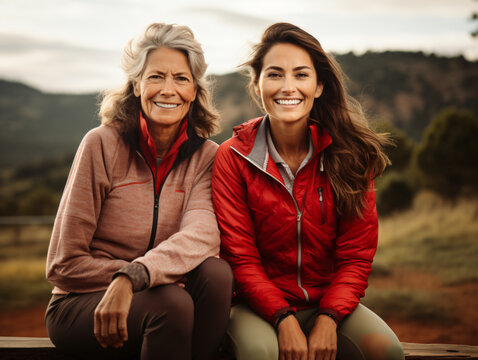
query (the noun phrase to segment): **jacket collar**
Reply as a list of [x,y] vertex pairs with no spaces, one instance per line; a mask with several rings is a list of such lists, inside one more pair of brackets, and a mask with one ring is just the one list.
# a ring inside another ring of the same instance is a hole
[[[268,172],[272,171],[275,172],[271,167],[270,155],[267,150],[267,140],[266,133],[269,120],[269,116],[265,115],[264,117],[256,118],[249,121],[234,128],[234,133],[239,141],[231,147],[248,160],[264,171]],[[309,128],[314,147],[314,156],[320,153],[332,143],[332,139],[326,130],[322,127],[314,123],[310,123]]]
[[[139,144],[141,151],[145,157],[150,167],[156,171],[157,165],[156,148],[153,137],[150,134],[146,120],[141,111],[139,122]],[[180,146],[188,140],[187,131],[186,131],[188,124],[187,117],[181,121],[179,130],[175,140],[168,152],[161,161],[165,161],[171,158],[175,158],[179,150]]]
[[177,136],[175,141],[166,155],[158,165],[156,157],[156,148],[153,139],[148,130],[147,123],[141,111],[139,122],[139,139],[138,143],[139,149],[152,171],[156,180],[155,188],[157,193],[170,170],[186,159],[192,156],[196,152],[207,139],[198,136],[194,128],[190,123],[187,118],[183,119]]

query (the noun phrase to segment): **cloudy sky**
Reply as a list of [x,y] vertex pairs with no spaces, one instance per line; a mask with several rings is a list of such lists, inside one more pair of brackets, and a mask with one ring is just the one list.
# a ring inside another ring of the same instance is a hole
[[462,54],[470,60],[478,60],[478,41],[468,34],[478,26],[470,20],[471,12],[478,12],[478,0],[258,0],[22,0],[0,0],[0,78],[23,82],[48,92],[90,92],[118,85],[124,80],[119,66],[122,50],[127,41],[141,32],[150,22],[164,22],[189,25],[203,46],[209,66],[208,72],[218,74],[234,71],[236,66],[246,59],[251,44],[258,41],[263,30],[273,22],[288,21],[300,26],[318,38],[326,50],[339,53],[351,51],[361,53],[367,50],[421,50],[447,56]]

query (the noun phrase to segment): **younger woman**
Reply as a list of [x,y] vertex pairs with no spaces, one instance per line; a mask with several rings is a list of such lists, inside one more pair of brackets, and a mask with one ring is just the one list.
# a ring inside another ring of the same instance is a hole
[[335,359],[336,355],[342,359],[403,359],[403,352],[396,336],[382,320],[359,302],[364,293],[376,249],[378,232],[373,180],[382,173],[388,161],[381,149],[389,140],[369,129],[359,106],[346,96],[340,69],[315,38],[296,26],[278,22],[267,29],[248,63],[251,69],[251,90],[259,97],[267,114],[235,128],[234,136],[220,146],[215,159],[213,171],[213,199],[221,232],[221,256],[229,262],[233,270],[239,303],[233,307],[227,334],[238,359]]

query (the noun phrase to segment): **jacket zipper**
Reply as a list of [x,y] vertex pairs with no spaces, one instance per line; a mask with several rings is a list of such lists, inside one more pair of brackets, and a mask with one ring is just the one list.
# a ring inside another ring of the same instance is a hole
[[321,187],[318,188],[319,196],[319,200],[321,215],[321,224],[324,224],[326,220],[325,217],[324,203],[323,194],[323,188]]
[[[150,239],[148,246],[147,251],[151,250],[154,244],[156,233],[158,219],[159,205],[159,193],[156,195],[155,193],[154,202],[153,221],[152,225],[152,229]],[[154,178],[153,177],[153,182],[155,182]]]
[[172,167],[168,172],[165,177],[163,182],[160,187],[158,192],[156,195],[156,179],[153,170],[149,165],[142,155],[138,150],[137,152],[140,156],[146,163],[152,175],[153,181],[154,204],[153,207],[153,217],[152,228],[149,243],[146,252],[152,249],[154,245],[157,229],[158,218],[159,212],[159,199],[162,188],[165,181],[172,169]]
[[[242,154],[237,150],[231,146],[232,151],[233,150],[250,163],[252,164],[262,172],[269,176],[276,181],[285,188],[286,192],[290,195],[296,209],[297,216],[296,218],[298,241],[298,268],[297,279],[298,287],[303,291],[305,298],[306,302],[309,302],[309,295],[306,289],[302,285],[301,276],[302,254],[301,224],[301,220],[302,214],[295,199],[284,184],[279,180],[275,177],[265,171],[252,161]],[[302,203],[305,204],[305,198]]]

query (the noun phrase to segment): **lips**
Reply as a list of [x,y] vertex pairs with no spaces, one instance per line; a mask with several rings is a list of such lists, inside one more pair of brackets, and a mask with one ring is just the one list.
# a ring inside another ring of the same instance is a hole
[[300,99],[276,99],[274,100],[277,104],[282,105],[297,105],[303,101]]
[[179,104],[167,103],[154,102],[155,105],[161,108],[170,109],[175,108],[179,106]]

